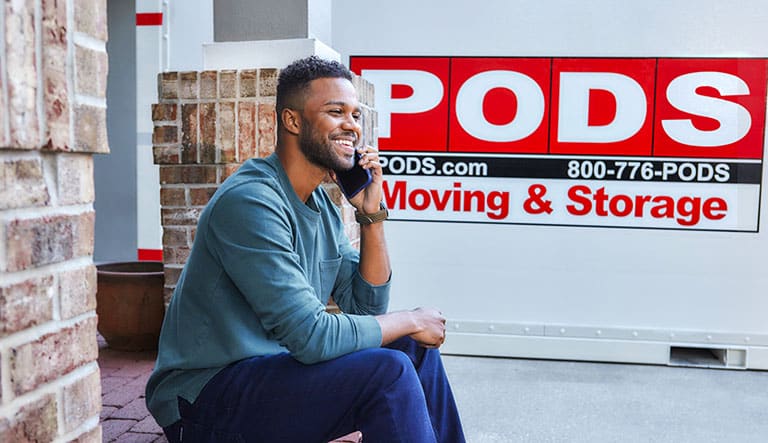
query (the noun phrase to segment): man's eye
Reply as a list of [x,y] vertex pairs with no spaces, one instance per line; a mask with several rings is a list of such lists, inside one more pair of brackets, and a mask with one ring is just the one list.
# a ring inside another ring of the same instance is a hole
[[331,109],[329,112],[333,114],[343,114],[343,111],[340,109]]
[[359,113],[353,113],[352,116],[355,121],[359,121],[361,118],[361,114]]

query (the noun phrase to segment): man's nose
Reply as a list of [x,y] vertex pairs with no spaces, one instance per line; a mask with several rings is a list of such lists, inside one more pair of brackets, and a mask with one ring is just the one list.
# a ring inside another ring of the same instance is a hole
[[344,119],[343,126],[344,129],[354,131],[357,133],[361,133],[361,125],[359,120],[355,118],[352,114],[347,114],[347,117]]

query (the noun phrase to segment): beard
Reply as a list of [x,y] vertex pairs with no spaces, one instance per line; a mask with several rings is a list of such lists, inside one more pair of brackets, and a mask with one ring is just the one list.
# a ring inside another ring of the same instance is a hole
[[312,163],[323,168],[338,171],[345,171],[351,169],[354,164],[354,156],[349,158],[343,157],[337,153],[334,142],[316,133],[313,126],[309,124],[304,124],[301,128],[299,138],[299,147],[306,158]]

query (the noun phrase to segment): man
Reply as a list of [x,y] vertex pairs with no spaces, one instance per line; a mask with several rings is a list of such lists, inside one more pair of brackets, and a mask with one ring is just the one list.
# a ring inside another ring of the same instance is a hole
[[[391,269],[385,244],[382,197],[382,169],[377,151],[369,146],[361,147],[360,109],[349,71],[341,64],[312,57],[295,62],[280,72],[277,95],[278,138],[275,153],[266,159],[250,159],[217,190],[201,215],[192,250],[165,317],[155,369],[147,384],[147,405],[170,441],[324,442],[359,429],[367,442],[444,442],[465,441],[456,408],[437,349],[445,339],[445,318],[435,308],[387,313]],[[360,154],[359,164],[372,173],[372,183],[349,201],[357,210],[361,234],[359,253],[350,246],[337,208],[319,185],[327,174],[352,168],[356,148]],[[332,295],[344,314],[328,314],[324,307]]]

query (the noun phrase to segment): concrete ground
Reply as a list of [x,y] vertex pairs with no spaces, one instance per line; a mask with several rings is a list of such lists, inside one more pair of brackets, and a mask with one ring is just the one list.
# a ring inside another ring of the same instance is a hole
[[[467,441],[471,443],[520,442],[768,442],[768,372],[681,368],[652,366],[449,356],[445,356],[444,361],[463,420]],[[160,429],[149,415],[144,405],[144,385],[154,362],[154,354],[150,352],[133,353],[110,350],[101,339],[99,360],[102,377],[102,426],[104,442],[162,443],[166,441]]]
[[768,372],[706,369],[619,364],[445,356],[444,361],[464,423],[467,440],[473,443],[520,442],[768,442]]

